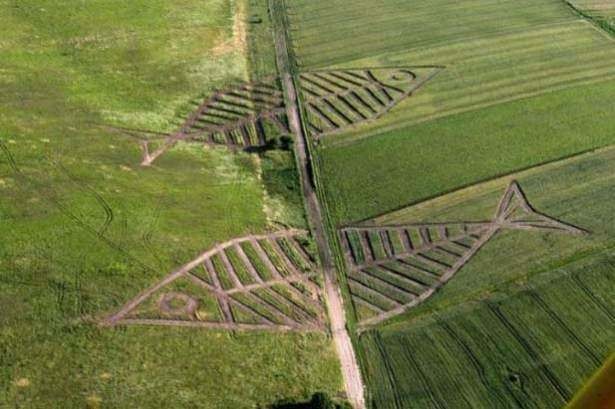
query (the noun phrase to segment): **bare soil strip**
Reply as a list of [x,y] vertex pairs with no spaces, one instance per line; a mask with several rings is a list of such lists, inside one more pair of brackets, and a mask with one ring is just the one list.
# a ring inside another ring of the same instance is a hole
[[[270,329],[310,331],[324,328],[324,316],[320,288],[309,279],[318,273],[314,271],[305,273],[291,259],[277,241],[283,239],[295,240],[296,236],[305,235],[306,231],[288,230],[266,235],[241,237],[215,246],[184,266],[174,272],[130,301],[119,311],[104,321],[103,325],[121,325],[135,323],[142,324],[191,326],[226,329],[260,329],[264,326]],[[198,307],[198,297],[183,293],[173,289],[165,292],[165,287],[179,279],[185,279],[199,286],[211,297],[216,300],[222,315],[223,322],[200,318],[193,313]],[[226,253],[227,249],[241,249],[241,243],[252,243],[259,257],[259,262],[267,268],[273,279],[265,280],[260,276],[242,249],[238,251],[239,257],[246,271],[250,271],[256,281],[242,282]],[[276,248],[284,269],[293,273],[285,276],[280,273],[268,255],[258,244],[262,240],[267,240]],[[146,301],[159,293],[160,300],[157,304],[161,318],[143,317],[140,307],[147,305]],[[241,309],[245,315],[261,324],[255,325],[251,322],[242,322],[233,312],[231,306]],[[232,283],[232,288],[223,288],[217,268],[223,268]],[[169,303],[174,300],[185,300],[185,307],[171,308]],[[205,271],[212,285],[202,279],[192,271]],[[211,259],[217,256],[223,265],[216,267]],[[305,290],[300,290],[292,284],[302,283]],[[170,315],[178,319],[172,320],[165,319]]]
[[355,409],[365,409],[364,387],[352,342],[346,328],[346,318],[341,294],[338,287],[333,256],[329,243],[324,223],[323,215],[314,184],[313,166],[311,162],[309,139],[305,132],[299,109],[299,97],[295,81],[300,81],[293,76],[292,62],[289,53],[292,52],[288,39],[285,3],[269,0],[269,7],[274,33],[274,38],[277,64],[285,99],[287,116],[291,132],[295,138],[295,155],[301,177],[302,192],[307,215],[311,228],[313,237],[316,241],[323,270],[325,291],[331,332],[339,356],[346,394],[349,401]]
[[[165,326],[194,327],[210,329],[249,331],[293,331],[297,329],[291,326],[277,325],[276,326],[270,325],[246,324],[237,323],[233,324],[225,323],[220,323],[193,321],[172,320],[152,319],[125,319],[122,324],[131,325],[144,325]],[[305,328],[304,331],[318,331],[318,328]]]
[[[345,249],[347,263],[351,268],[351,274],[370,275],[369,281],[352,279],[350,288],[353,301],[361,305],[370,305],[376,314],[360,320],[360,329],[364,330],[403,312],[419,304],[433,294],[447,282],[491,239],[500,231],[508,229],[550,231],[576,235],[588,232],[545,215],[533,209],[518,184],[513,181],[506,190],[498,204],[494,217],[491,221],[399,225],[390,226],[347,227],[340,230],[339,235]],[[438,279],[430,285],[416,286],[416,290],[411,290],[370,273],[368,269],[374,267],[405,277],[399,281],[410,282],[409,276],[412,270],[420,269]],[[378,312],[378,306],[372,304],[365,296],[376,293],[381,297],[397,301],[400,293],[405,293],[413,299],[409,302]],[[394,234],[398,234],[403,245],[403,251],[398,251],[385,239]],[[410,235],[421,238],[420,243],[411,243]],[[393,261],[397,263],[398,268],[392,269],[387,265]],[[365,255],[362,260],[358,253]],[[460,233],[451,234],[452,230]],[[379,233],[374,236],[368,233]],[[423,265],[428,268],[418,268]],[[378,257],[377,253],[385,256]],[[379,237],[377,241],[372,237]]]

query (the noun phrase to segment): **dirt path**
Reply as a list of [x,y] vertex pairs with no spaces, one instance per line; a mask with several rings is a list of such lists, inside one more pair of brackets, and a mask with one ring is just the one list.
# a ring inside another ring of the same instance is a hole
[[313,182],[310,153],[307,145],[309,142],[303,128],[298,106],[298,96],[291,70],[285,23],[279,9],[280,5],[271,0],[270,7],[275,35],[275,42],[277,63],[285,98],[287,115],[291,131],[295,138],[295,154],[301,176],[302,189],[308,218],[318,248],[324,275],[325,294],[327,302],[328,314],[333,338],[339,358],[346,391],[348,399],[355,409],[365,409],[364,390],[360,371],[351,339],[346,328],[346,321],[342,298],[337,282],[333,258],[325,230],[322,213]]

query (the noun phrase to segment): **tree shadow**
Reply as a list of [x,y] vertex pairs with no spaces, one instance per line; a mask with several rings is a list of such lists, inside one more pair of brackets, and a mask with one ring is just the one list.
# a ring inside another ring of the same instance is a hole
[[273,150],[281,150],[288,151],[292,150],[293,146],[293,139],[288,136],[284,135],[277,138],[268,139],[264,145],[257,145],[245,147],[243,149],[245,152],[258,154]]
[[295,402],[281,401],[270,406],[269,409],[351,409],[350,405],[346,403],[337,403],[328,396],[327,394],[318,392],[314,394],[310,400],[305,402]]

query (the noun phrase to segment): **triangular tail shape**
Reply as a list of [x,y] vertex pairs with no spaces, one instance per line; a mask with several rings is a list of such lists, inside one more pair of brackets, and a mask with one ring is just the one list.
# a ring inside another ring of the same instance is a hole
[[536,210],[531,206],[522,190],[516,181],[512,181],[505,192],[501,199],[494,217],[493,223],[507,229],[546,230],[557,231],[576,235],[589,233],[587,231],[577,227],[541,213]]

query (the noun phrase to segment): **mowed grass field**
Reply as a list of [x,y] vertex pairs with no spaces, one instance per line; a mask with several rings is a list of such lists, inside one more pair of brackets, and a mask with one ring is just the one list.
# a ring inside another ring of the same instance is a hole
[[[364,368],[373,406],[378,408],[433,407],[478,408],[505,407],[561,408],[612,352],[615,337],[613,308],[615,246],[613,226],[608,221],[615,210],[610,199],[615,193],[614,165],[615,149],[608,149],[515,174],[529,201],[538,211],[590,231],[588,235],[576,236],[536,231],[501,231],[448,283],[431,298],[419,306],[360,337]],[[376,219],[379,224],[488,220],[492,217],[500,197],[511,177],[474,186]]]
[[613,105],[609,102],[615,76],[615,39],[561,0],[517,1],[476,0],[459,2],[447,0],[408,2],[381,0],[375,2],[357,1],[350,8],[343,2],[288,1],[295,56],[302,70],[390,66],[443,66],[442,72],[380,119],[324,138],[319,151],[328,197],[335,222],[345,223],[362,219],[491,177],[614,142],[612,128]]
[[[120,308],[125,302],[212,245],[244,234],[271,230],[276,222],[289,222],[284,213],[301,223],[300,201],[296,200],[293,161],[281,153],[265,153],[262,157],[188,145],[177,146],[149,168],[139,167],[141,156],[137,142],[105,126],[170,132],[185,112],[189,103],[228,83],[274,72],[273,61],[264,54],[253,55],[250,50],[271,44],[251,45],[241,33],[248,30],[256,41],[270,41],[265,8],[241,1],[96,1],[1,1],[0,8],[0,221],[3,230],[0,251],[0,407],[49,408],[104,408],[150,407],[251,408],[285,398],[306,398],[316,391],[337,392],[342,382],[332,345],[324,335],[275,334],[241,334],[169,328],[100,328],[97,321]],[[261,25],[246,25],[247,16],[258,13],[264,19]],[[295,197],[290,207],[285,198]]]

